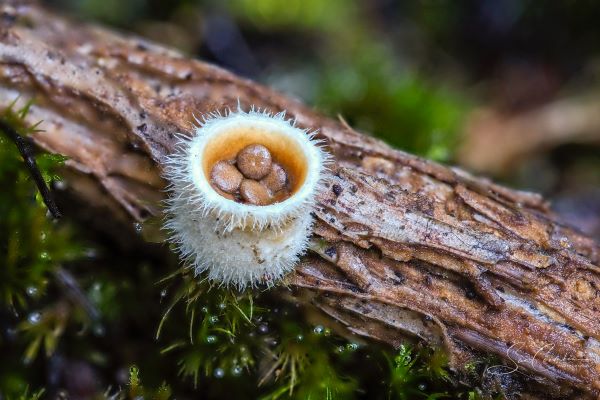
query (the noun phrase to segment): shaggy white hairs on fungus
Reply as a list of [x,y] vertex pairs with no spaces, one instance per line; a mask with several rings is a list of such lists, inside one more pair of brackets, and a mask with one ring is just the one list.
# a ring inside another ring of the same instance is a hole
[[[181,135],[176,151],[166,159],[165,176],[170,183],[171,196],[167,201],[167,221],[165,225],[179,253],[195,270],[197,274],[207,270],[209,280],[241,289],[263,283],[270,286],[292,270],[307,247],[313,221],[311,216],[316,194],[321,188],[329,157],[321,148],[313,133],[297,128],[293,121],[286,120],[284,113],[275,114],[253,109],[246,113],[238,107],[238,111],[222,114],[211,114],[198,123],[191,138]],[[287,154],[303,165],[304,177],[295,187],[290,197],[278,203],[262,206],[239,203],[221,196],[211,185],[206,173],[204,158],[210,151],[210,146],[218,142],[220,136],[225,135],[225,140],[235,139],[236,132],[240,138],[245,134],[263,136],[266,142],[273,139],[286,142]]]

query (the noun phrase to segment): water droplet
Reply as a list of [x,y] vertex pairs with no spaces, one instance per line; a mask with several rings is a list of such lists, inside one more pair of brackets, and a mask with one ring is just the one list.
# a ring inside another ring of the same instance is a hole
[[96,336],[104,336],[105,332],[105,328],[101,325],[96,325],[93,330]]
[[98,254],[97,250],[94,248],[86,248],[84,252],[85,257],[90,258],[96,258]]
[[221,303],[218,305],[219,309],[224,310],[225,310],[227,306],[226,305],[225,303]]
[[219,320],[219,317],[215,315],[214,315],[209,318],[209,322],[212,324],[216,324]]
[[28,288],[27,286],[26,293],[31,297],[37,296],[38,290],[36,287],[30,286]]
[[39,254],[39,258],[43,260],[50,260],[50,257],[48,253],[46,252],[42,252]]
[[337,347],[336,352],[340,354],[344,353],[346,349],[345,348],[345,347],[341,345]]
[[55,180],[53,183],[53,187],[57,190],[65,190],[67,187],[67,183],[63,180]]
[[12,341],[16,339],[17,337],[17,333],[18,333],[17,329],[16,329],[12,327],[8,327],[5,332],[6,338],[10,341]]
[[356,343],[349,343],[346,345],[346,349],[349,351],[356,351],[359,347],[360,346]]
[[204,313],[208,313],[209,309],[208,311],[208,308],[205,306],[201,308],[201,311]]
[[143,230],[143,227],[141,223],[137,222],[136,221],[133,225],[134,229],[137,234],[141,234]]
[[37,312],[33,312],[30,314],[29,315],[27,319],[28,319],[29,323],[34,324],[36,324],[40,322],[41,318],[41,313]]
[[418,388],[419,390],[424,392],[424,390],[425,392],[427,388],[426,384],[422,383],[418,385]]
[[323,334],[324,328],[322,325],[318,325],[314,327],[313,332],[318,335],[319,335]]
[[40,240],[43,242],[45,242],[47,237],[47,234],[45,232],[41,232],[40,236]]
[[304,336],[302,334],[298,334],[296,337],[296,341],[301,342],[304,340]]
[[269,332],[269,328],[267,324],[260,324],[258,328],[259,333],[263,334],[267,334]]
[[168,290],[164,289],[162,290],[161,290],[160,294],[161,298],[162,298],[166,297],[168,292],[166,291]]
[[216,368],[214,371],[214,377],[219,379],[224,377],[225,375],[225,371],[221,368]]
[[205,341],[209,344],[213,344],[217,342],[217,337],[213,335],[210,335],[206,337]]
[[240,376],[242,374],[243,370],[241,367],[236,365],[232,368],[231,373],[234,376]]

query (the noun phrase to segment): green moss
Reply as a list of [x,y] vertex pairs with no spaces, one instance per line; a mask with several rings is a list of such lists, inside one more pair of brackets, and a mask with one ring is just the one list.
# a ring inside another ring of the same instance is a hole
[[437,392],[429,386],[438,385],[440,382],[449,380],[449,376],[446,369],[447,365],[447,358],[444,352],[440,349],[423,349],[418,352],[403,344],[394,357],[387,356],[390,371],[389,384],[389,397],[399,399],[434,399],[447,397],[451,396],[446,392]]
[[40,400],[44,394],[46,390],[42,389],[32,392],[31,393],[29,387],[27,387],[22,393],[14,397],[8,396],[5,398],[8,400]]
[[[23,163],[21,156],[12,142],[0,130],[0,184],[3,189],[0,193],[0,305],[17,311],[26,307],[29,301],[43,294],[49,279],[60,263],[68,262],[80,256],[80,248],[73,242],[71,229],[66,224],[57,224],[47,217],[47,210],[36,187]],[[17,112],[11,107],[4,111],[0,116],[24,136],[36,133],[36,127],[28,127],[22,122],[29,108],[29,104]],[[47,182],[56,179],[56,171],[64,159],[60,157],[44,154],[37,157],[37,164]]]
[[172,393],[171,388],[164,382],[156,389],[149,389],[143,386],[140,375],[140,371],[137,366],[131,366],[129,370],[129,379],[127,388],[119,393],[116,397],[119,400],[151,399],[154,400],[170,400]]

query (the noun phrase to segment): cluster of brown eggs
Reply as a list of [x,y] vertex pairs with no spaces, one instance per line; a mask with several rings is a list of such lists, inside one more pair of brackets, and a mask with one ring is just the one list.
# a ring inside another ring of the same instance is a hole
[[258,144],[251,144],[240,150],[234,159],[218,161],[212,168],[210,175],[210,183],[223,196],[239,202],[255,205],[267,205],[284,200],[289,197],[289,184],[288,173],[281,165],[273,161],[271,153],[265,146]]

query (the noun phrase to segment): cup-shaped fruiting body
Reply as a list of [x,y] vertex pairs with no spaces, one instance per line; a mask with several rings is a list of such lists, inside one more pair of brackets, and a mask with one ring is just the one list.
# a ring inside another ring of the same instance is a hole
[[168,219],[166,225],[180,253],[198,272],[207,271],[210,280],[243,288],[261,283],[271,285],[292,269],[302,253],[306,250],[312,224],[311,211],[324,174],[327,156],[310,133],[296,127],[281,114],[273,115],[263,112],[251,111],[247,113],[240,110],[224,116],[212,115],[196,128],[191,138],[183,138],[177,151],[168,158],[165,174],[170,183],[171,195],[167,203]]

